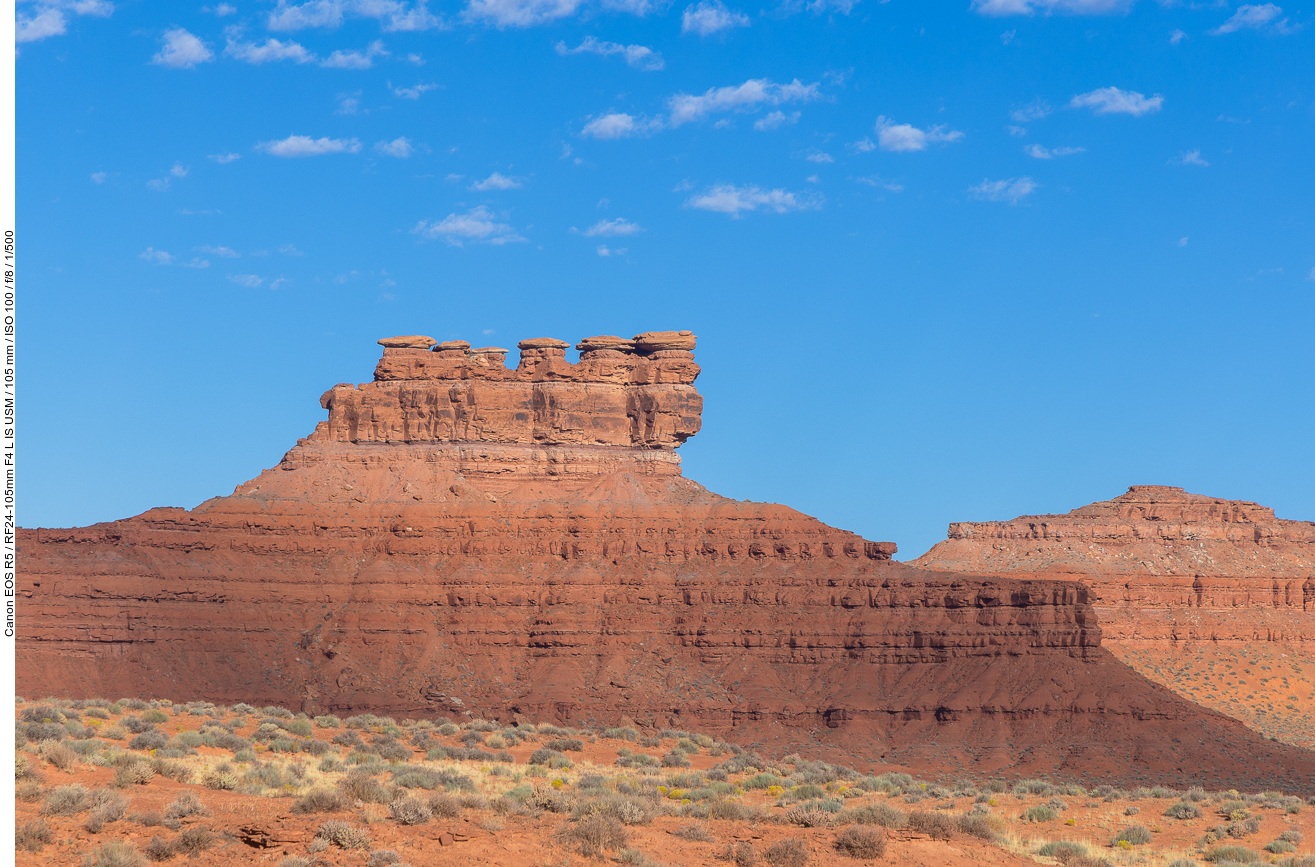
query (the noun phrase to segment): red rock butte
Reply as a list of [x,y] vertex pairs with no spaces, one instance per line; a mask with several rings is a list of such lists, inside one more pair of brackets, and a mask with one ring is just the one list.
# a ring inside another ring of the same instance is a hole
[[631,340],[599,336],[578,342],[579,362],[566,361],[566,341],[522,340],[518,368],[505,367],[506,350],[413,335],[385,340],[373,383],[334,386],[320,399],[329,416],[270,471],[194,509],[167,508],[81,529],[20,529],[23,631],[17,643],[19,693],[84,697],[150,693],[165,698],[277,704],[305,710],[615,723],[620,719],[717,733],[740,742],[871,766],[900,765],[926,771],[1055,775],[1100,780],[1298,789],[1315,785],[1315,754],[1262,740],[1238,723],[1185,701],[1134,673],[1104,650],[1086,586],[1071,581],[983,577],[917,569],[890,560],[896,546],[833,528],[782,505],[727,500],[682,476],[676,448],[700,430],[702,404],[690,332],[649,332]]
[[1085,582],[1107,641],[1202,641],[1238,643],[1315,640],[1315,522],[1277,519],[1273,510],[1252,502],[1227,500],[1187,493],[1177,487],[1139,484],[1113,500],[1090,504],[1063,515],[1024,516],[1010,521],[951,524],[947,538],[913,563],[919,567],[977,574]]

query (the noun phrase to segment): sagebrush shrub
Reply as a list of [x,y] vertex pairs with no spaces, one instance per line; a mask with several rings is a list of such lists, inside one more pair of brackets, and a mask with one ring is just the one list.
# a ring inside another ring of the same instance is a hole
[[846,811],[845,816],[847,820],[858,824],[877,825],[887,828],[902,828],[907,826],[908,818],[904,812],[884,802],[877,802]]
[[629,840],[620,820],[600,814],[593,814],[577,822],[569,824],[559,831],[559,837],[567,845],[587,857],[602,857],[607,850],[623,848]]
[[110,841],[93,850],[83,860],[84,867],[145,867],[146,859],[135,847],[128,843],[121,841]]
[[933,840],[947,841],[951,839],[955,824],[954,819],[943,813],[937,813],[922,811],[912,811],[908,817],[907,827],[915,832],[927,834]]
[[310,791],[297,800],[292,807],[292,812],[298,814],[307,814],[343,811],[349,809],[349,801],[342,791],[334,789],[317,788]]
[[149,861],[160,862],[171,859],[175,854],[173,848],[169,842],[158,836],[153,836],[151,840],[147,845],[144,852]]
[[839,853],[851,858],[874,859],[884,856],[886,845],[886,838],[884,832],[863,827],[848,827],[835,840],[834,845]]
[[1152,840],[1151,832],[1144,825],[1132,825],[1123,829],[1115,836],[1111,842],[1112,847],[1122,841],[1132,845],[1142,845],[1148,843]]
[[1199,818],[1203,816],[1203,811],[1196,804],[1189,801],[1182,801],[1169,807],[1164,811],[1164,815],[1170,817],[1181,820],[1186,820]]
[[166,818],[178,819],[195,815],[202,816],[209,815],[209,811],[195,794],[191,792],[183,792],[169,804],[164,814]]
[[406,795],[391,802],[389,806],[389,815],[397,822],[404,825],[415,825],[427,823],[432,816],[432,811],[426,802],[417,797],[410,795]]
[[809,862],[809,852],[803,841],[797,838],[786,838],[768,847],[763,854],[763,859],[772,867],[803,867]]
[[370,845],[370,839],[367,831],[342,820],[329,820],[321,825],[316,835],[331,844],[344,849],[356,849],[365,848]]
[[38,852],[42,850],[43,846],[53,840],[53,833],[48,823],[43,819],[38,818],[27,822],[17,828],[15,834],[16,846],[28,852]]
[[86,788],[78,783],[57,787],[48,794],[40,812],[44,815],[54,816],[69,815],[75,815],[89,808],[89,794]]
[[216,839],[214,833],[203,827],[191,827],[180,832],[172,842],[171,846],[175,853],[193,856],[210,847]]

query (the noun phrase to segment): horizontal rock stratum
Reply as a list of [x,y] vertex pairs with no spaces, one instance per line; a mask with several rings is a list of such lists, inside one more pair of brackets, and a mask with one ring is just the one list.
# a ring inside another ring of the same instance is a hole
[[191,510],[167,508],[88,528],[19,530],[25,631],[18,640],[18,689],[28,695],[112,696],[150,692],[175,700],[256,701],[303,709],[614,723],[619,719],[719,733],[732,740],[863,764],[1110,779],[1296,789],[1315,785],[1315,755],[1257,738],[1237,722],[1197,707],[1137,675],[1106,653],[1085,585],[1067,581],[991,578],[916,569],[891,561],[895,547],[828,526],[785,506],[726,499],[682,476],[676,448],[699,431],[702,406],[690,332],[648,332],[627,340],[611,336],[582,339],[578,364],[566,361],[564,340],[523,340],[517,369],[505,367],[506,351],[414,335],[387,340],[372,383],[336,386],[321,398],[329,418],[262,475]]
[[947,538],[913,563],[924,568],[1003,576],[1080,581],[1088,585],[1106,640],[1203,640],[1230,642],[1315,640],[1315,522],[1277,519],[1273,510],[1254,503],[1191,494],[1178,487],[1139,484],[1113,500],[1094,503],[1061,515],[1025,516],[1008,521],[951,524]]

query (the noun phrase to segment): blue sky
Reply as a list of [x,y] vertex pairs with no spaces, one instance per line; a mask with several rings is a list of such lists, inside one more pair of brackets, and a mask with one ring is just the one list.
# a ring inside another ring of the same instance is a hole
[[316,398],[336,382],[369,380],[381,337],[407,332],[514,348],[517,340],[692,328],[698,336],[705,429],[682,449],[687,474],[727,497],[782,502],[915,556],[944,536],[946,523],[1067,510],[1151,482],[1274,506],[1281,517],[1315,519],[1315,146],[1314,18],[1294,5],[1035,0],[653,4],[644,0],[472,0],[468,5],[361,0],[212,3],[20,2],[17,115],[23,514],[23,526],[76,526],[219,496],[271,465],[324,415]]

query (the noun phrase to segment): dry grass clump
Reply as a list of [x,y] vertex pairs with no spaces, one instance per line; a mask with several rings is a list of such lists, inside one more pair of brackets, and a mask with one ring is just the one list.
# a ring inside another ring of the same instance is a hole
[[89,808],[89,791],[79,783],[57,787],[48,794],[40,811],[43,816],[64,816],[75,815]]
[[344,811],[350,809],[350,803],[344,793],[336,789],[317,788],[310,791],[295,801],[291,809],[294,814],[309,814]]
[[89,801],[91,811],[84,824],[84,828],[91,833],[99,833],[103,830],[105,825],[121,820],[126,815],[129,801],[117,793],[107,789],[92,791]]
[[558,833],[559,840],[568,847],[587,857],[601,857],[609,850],[624,848],[629,839],[621,822],[613,817],[596,813],[563,827]]
[[412,795],[406,795],[393,801],[388,807],[390,817],[400,824],[407,825],[415,825],[427,823],[432,817],[432,810],[425,801]]
[[728,844],[715,856],[720,860],[732,862],[737,867],[755,867],[758,863],[758,855],[752,844],[747,842],[741,842],[736,844]]
[[53,833],[48,823],[43,819],[38,818],[27,822],[17,828],[15,833],[16,839],[16,847],[29,852],[40,852],[44,845],[51,842],[53,838]]
[[191,792],[183,792],[166,808],[164,815],[166,819],[179,819],[191,816],[202,816],[209,815],[209,811],[195,794]]
[[683,825],[671,832],[675,836],[688,840],[698,842],[712,842],[712,837],[707,828],[702,822],[690,822]]
[[862,859],[875,859],[884,856],[886,848],[886,838],[884,832],[867,828],[852,827],[847,828],[835,839],[834,846],[839,853],[848,857]]
[[951,839],[956,823],[952,817],[942,812],[913,811],[908,815],[907,827],[916,832],[926,834],[933,840],[946,841]]
[[440,818],[453,818],[459,816],[462,810],[462,803],[457,797],[444,793],[437,793],[429,797],[428,805],[432,816]]
[[146,858],[132,845],[123,841],[110,841],[98,847],[84,857],[83,862],[83,867],[144,867],[147,863]]
[[358,849],[367,848],[371,843],[368,831],[341,820],[329,820],[321,825],[317,833],[317,837],[335,846],[345,849]]
[[773,867],[805,867],[809,860],[809,852],[804,842],[797,838],[786,838],[768,847],[764,853],[763,860]]
[[171,845],[172,850],[177,854],[192,856],[198,854],[211,846],[216,838],[212,832],[203,827],[192,827],[182,831],[176,836]]

